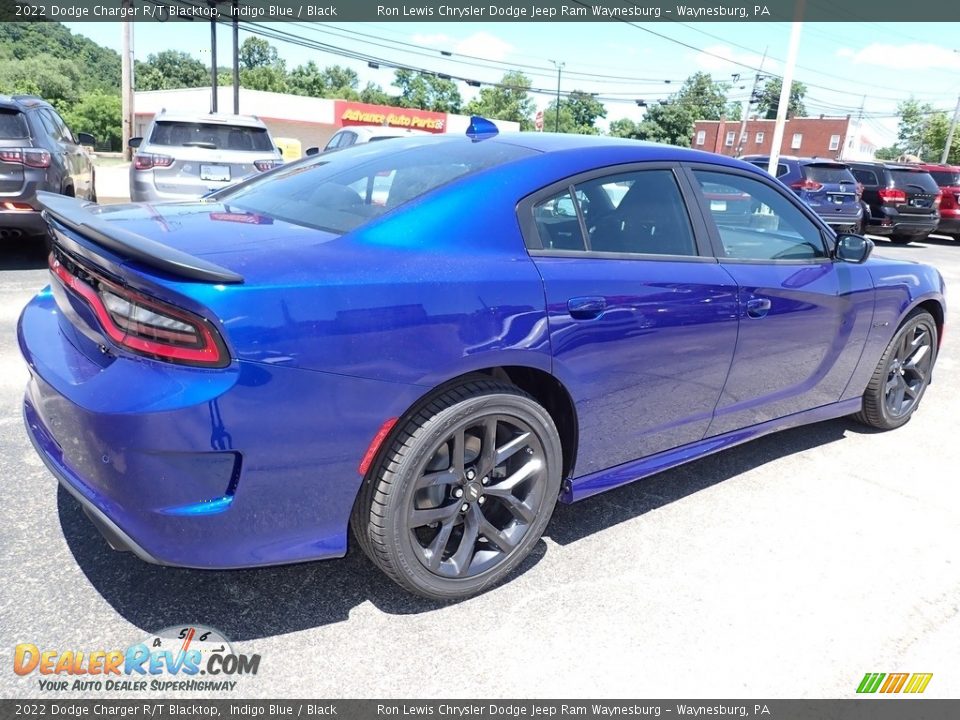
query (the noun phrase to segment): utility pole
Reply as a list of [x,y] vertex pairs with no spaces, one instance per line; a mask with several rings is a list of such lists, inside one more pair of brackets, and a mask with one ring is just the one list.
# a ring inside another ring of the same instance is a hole
[[794,20],[792,26],[785,69],[783,77],[780,97],[768,167],[768,173],[775,177],[785,128],[786,117],[792,90],[793,76],[797,58],[802,27],[802,19],[805,0],[797,0]]
[[556,66],[558,75],[556,101],[555,128],[555,132],[559,132],[560,110],[561,77],[561,73],[565,63],[552,60],[550,61]]
[[960,96],[958,96],[958,100],[948,134],[944,150],[941,159],[941,164],[946,164],[947,162],[952,143],[960,115]]
[[[130,160],[132,156],[132,150],[129,146],[129,142],[135,131],[134,122],[134,92],[133,23],[128,20],[123,20],[121,30],[121,91],[122,117],[121,121],[122,149],[124,159]],[[132,0],[123,0],[122,6],[127,13],[132,12]],[[128,13],[125,17],[130,17]]]
[[766,46],[759,66],[759,71],[755,76],[754,83],[750,95],[744,102],[740,127],[735,156],[740,157],[743,153],[744,136],[750,108],[751,104],[756,101],[757,87],[762,78],[765,79],[762,72],[768,48]]
[[[218,88],[217,65],[217,24],[216,17],[212,16],[210,21],[211,63],[210,69],[211,79],[211,113],[216,113],[218,110]],[[207,0],[212,10],[218,9],[214,0]]]
[[239,114],[239,89],[240,85],[239,70],[239,17],[238,0],[232,0],[232,29],[233,51],[232,63],[233,87],[233,114]]

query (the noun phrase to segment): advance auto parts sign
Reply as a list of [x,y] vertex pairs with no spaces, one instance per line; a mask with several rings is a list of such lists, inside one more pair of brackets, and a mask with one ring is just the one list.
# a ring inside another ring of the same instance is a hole
[[444,133],[446,126],[446,114],[437,112],[415,109],[397,108],[346,101],[335,101],[335,112],[341,126],[362,125],[372,125],[405,128],[425,131],[435,133]]

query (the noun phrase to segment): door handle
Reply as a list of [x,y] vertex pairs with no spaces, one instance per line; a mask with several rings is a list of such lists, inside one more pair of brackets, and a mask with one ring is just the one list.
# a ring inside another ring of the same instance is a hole
[[749,317],[757,319],[765,317],[771,308],[771,301],[766,298],[754,298],[747,301],[746,306],[747,314]]
[[574,319],[594,319],[602,315],[606,308],[606,301],[604,297],[599,296],[571,297],[567,303],[568,312]]

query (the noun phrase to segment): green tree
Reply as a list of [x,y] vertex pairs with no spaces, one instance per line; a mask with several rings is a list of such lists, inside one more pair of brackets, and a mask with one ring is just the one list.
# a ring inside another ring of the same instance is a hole
[[[760,98],[757,104],[758,112],[767,119],[776,119],[782,85],[782,78],[769,78],[760,92]],[[794,81],[791,86],[791,92],[788,107],[788,117],[803,117],[807,113],[803,101],[807,91],[806,86],[802,83]]]
[[902,153],[901,149],[898,146],[894,145],[878,149],[875,154],[876,160],[896,160]]
[[679,91],[670,97],[668,101],[654,105],[648,108],[640,125],[638,132],[641,139],[688,147],[696,120],[719,120],[725,113],[728,103],[726,96],[728,85],[713,80],[707,73],[699,72],[688,77]]
[[535,103],[529,92],[531,81],[520,71],[507,71],[496,86],[482,88],[478,96],[469,102],[464,109],[465,114],[478,115],[486,118],[512,121],[520,123],[521,130],[531,130],[534,126],[533,117],[535,110]]
[[634,139],[644,139],[644,135],[640,124],[629,119],[623,118],[611,122],[609,128],[609,134],[614,137]]
[[559,113],[559,124],[557,120],[557,100],[552,101],[544,113],[544,130],[549,131],[558,131],[562,133],[577,134],[599,134],[599,130],[595,127],[596,120],[606,117],[606,108],[591,94],[578,90],[573,90],[567,97],[560,100]]
[[368,81],[366,86],[359,93],[361,101],[366,103],[384,105],[394,104],[396,100],[387,93],[378,85]]
[[430,74],[420,73],[405,69],[400,69],[395,72],[395,78],[393,85],[400,90],[399,105],[403,107],[444,112],[459,113],[461,108],[462,99],[455,83],[451,80]]
[[279,56],[276,48],[264,39],[255,37],[248,37],[241,45],[238,52],[241,68],[252,69],[266,67],[284,66],[284,62]]
[[64,119],[74,132],[86,132],[92,134],[97,140],[99,145],[108,145],[111,150],[121,150],[121,121],[122,113],[120,94],[97,90],[86,94],[82,99],[64,114]]
[[138,90],[155,90],[199,87],[208,86],[210,82],[209,69],[201,61],[182,51],[166,50],[159,53],[149,55],[147,61],[135,63],[135,82]]
[[49,55],[37,55],[22,59],[8,60],[0,64],[0,93],[11,94],[18,93],[38,95],[63,111],[73,105],[80,97],[83,91],[83,80],[82,69],[72,62]]
[[0,58],[23,60],[38,56],[49,56],[67,61],[78,70],[80,78],[79,89],[120,89],[120,55],[115,51],[102,47],[82,35],[76,35],[59,22],[0,23]]

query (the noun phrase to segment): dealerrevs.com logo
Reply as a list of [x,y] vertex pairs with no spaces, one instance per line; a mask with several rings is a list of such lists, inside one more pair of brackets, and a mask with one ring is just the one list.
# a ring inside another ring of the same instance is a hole
[[874,693],[889,694],[905,693],[910,694],[918,694],[923,693],[933,676],[933,673],[872,673],[868,672],[861,681],[856,692],[870,694]]
[[233,691],[238,683],[237,677],[257,675],[261,655],[237,653],[223,634],[209,627],[195,625],[168,627],[123,650],[74,650],[42,649],[31,643],[17,644],[14,655],[14,672],[21,676],[37,676],[39,690],[46,692],[77,691],[143,692],[204,691],[216,692]]

